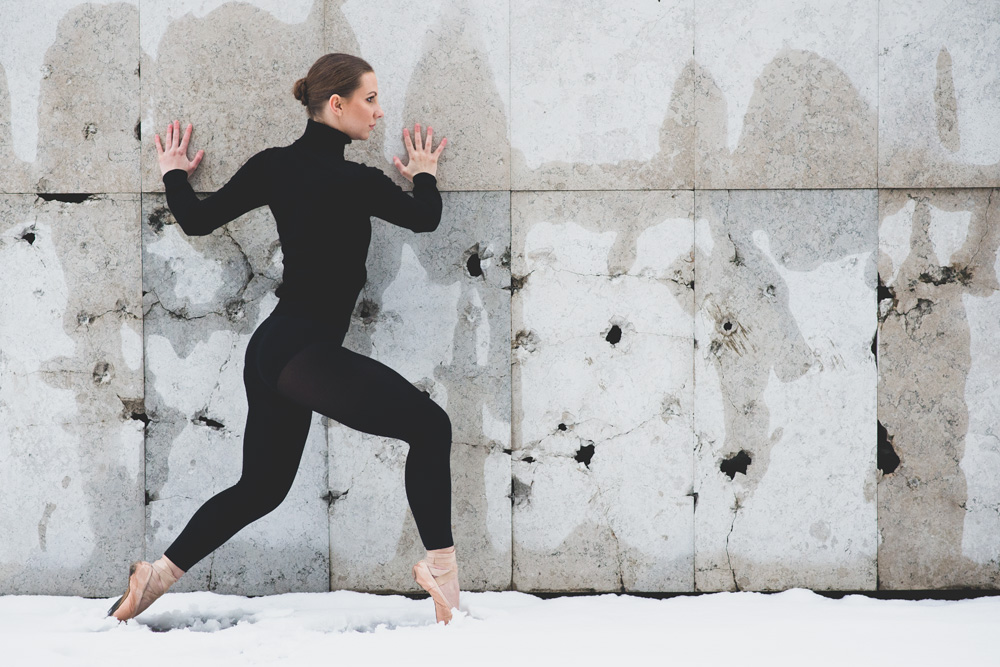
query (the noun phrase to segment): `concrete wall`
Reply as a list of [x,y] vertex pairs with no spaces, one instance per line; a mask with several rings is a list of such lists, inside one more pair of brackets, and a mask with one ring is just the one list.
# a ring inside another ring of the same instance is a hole
[[[185,237],[166,208],[151,137],[174,118],[194,124],[193,146],[207,153],[192,182],[201,193],[216,190],[251,154],[300,136],[306,117],[290,86],[325,51],[358,53],[375,66],[386,116],[370,140],[348,146],[347,158],[377,166],[408,188],[393,166],[404,126],[419,122],[450,140],[437,171],[446,209],[440,229],[422,236],[375,221],[368,276],[345,346],[391,365],[447,409],[453,423],[453,521],[466,589],[629,591],[994,588],[1000,586],[1000,283],[996,272],[1000,231],[1000,3],[970,0],[728,0],[594,1],[208,0],[104,2],[2,0],[0,10],[0,593],[118,595],[131,560],[158,557],[202,501],[238,480],[246,405],[241,376],[246,341],[274,306],[282,255],[269,210],[255,211],[204,238]],[[255,594],[336,589],[417,591],[408,569],[423,553],[402,486],[406,443],[362,435],[316,415],[294,488],[285,503],[192,569],[177,589]]]

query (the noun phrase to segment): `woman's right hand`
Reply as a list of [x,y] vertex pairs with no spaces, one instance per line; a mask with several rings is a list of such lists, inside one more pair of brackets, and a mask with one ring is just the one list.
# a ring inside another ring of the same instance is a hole
[[162,176],[172,169],[184,169],[190,175],[199,165],[204,155],[204,150],[199,150],[192,161],[187,159],[187,149],[193,127],[189,122],[182,139],[180,131],[180,122],[176,120],[168,125],[166,135],[166,149],[161,145],[160,134],[155,134],[155,142]]

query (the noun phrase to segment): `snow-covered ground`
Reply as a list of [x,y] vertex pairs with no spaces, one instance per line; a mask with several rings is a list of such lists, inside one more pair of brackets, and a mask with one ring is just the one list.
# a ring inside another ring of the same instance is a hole
[[611,594],[544,599],[520,592],[462,592],[462,608],[450,625],[435,624],[432,600],[351,592],[299,593],[253,598],[206,593],[169,593],[135,619],[124,625],[104,616],[114,600],[48,596],[0,596],[0,665],[42,667],[62,665],[194,666],[263,665],[518,665],[641,665],[812,666],[907,665],[1000,666],[1000,596],[950,601],[879,600],[853,594],[836,601],[799,588],[779,593],[720,593],[659,599]]

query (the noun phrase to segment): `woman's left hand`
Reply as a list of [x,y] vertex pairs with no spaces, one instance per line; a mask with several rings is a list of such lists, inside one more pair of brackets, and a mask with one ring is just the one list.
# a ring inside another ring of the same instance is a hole
[[426,140],[421,137],[420,124],[415,123],[415,143],[411,139],[407,128],[403,129],[405,147],[409,156],[409,163],[405,167],[397,156],[393,156],[393,163],[402,175],[412,182],[414,173],[426,172],[436,176],[437,161],[447,142],[447,138],[442,138],[436,151],[431,151],[433,131],[431,127],[427,127]]
[[191,161],[187,159],[187,150],[193,126],[189,123],[181,139],[180,122],[176,120],[168,125],[166,135],[166,149],[161,144],[160,135],[155,134],[155,145],[157,150],[159,163],[162,175],[173,169],[184,169],[190,175],[199,165],[204,155],[204,150],[199,150]]

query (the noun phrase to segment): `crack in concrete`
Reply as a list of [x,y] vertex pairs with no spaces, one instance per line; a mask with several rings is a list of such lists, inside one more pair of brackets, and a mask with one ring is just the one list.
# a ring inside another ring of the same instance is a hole
[[735,575],[735,571],[732,564],[731,554],[729,548],[729,540],[733,531],[737,515],[740,508],[738,497],[735,503],[732,522],[729,533],[727,534],[726,545],[727,560],[733,581],[734,587],[737,592],[741,590],[737,582]]

